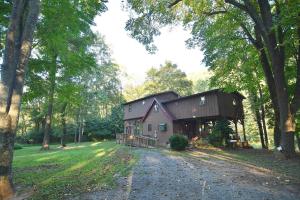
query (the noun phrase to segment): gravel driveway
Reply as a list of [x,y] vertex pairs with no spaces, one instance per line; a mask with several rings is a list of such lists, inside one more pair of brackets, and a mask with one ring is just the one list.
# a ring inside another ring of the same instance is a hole
[[283,183],[273,176],[255,169],[212,158],[197,160],[184,157],[173,156],[164,154],[158,151],[144,150],[140,150],[140,159],[133,171],[129,196],[129,200],[165,200],[186,199],[190,200],[221,199],[227,200],[232,199],[239,199],[272,200],[276,199],[293,200],[300,199],[299,186],[293,185],[288,185]]
[[253,166],[237,164],[224,160],[211,157],[189,158],[190,157],[173,156],[158,150],[140,149],[134,149],[140,154],[140,159],[134,168],[131,176],[127,178],[121,177],[118,180],[118,187],[114,189],[92,193],[85,196],[81,196],[80,199],[127,200],[188,200],[223,200],[229,200],[233,199],[246,200],[250,199],[257,200],[300,200],[300,189],[299,185],[293,184],[269,172],[262,169],[258,169]]

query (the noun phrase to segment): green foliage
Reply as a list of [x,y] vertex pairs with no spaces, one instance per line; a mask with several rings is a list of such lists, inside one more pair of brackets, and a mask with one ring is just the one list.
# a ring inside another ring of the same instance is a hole
[[177,67],[177,65],[170,62],[166,62],[165,64],[160,66],[158,69],[152,68],[147,71],[146,80],[142,85],[128,87],[125,91],[125,99],[130,100],[140,98],[147,95],[167,91],[173,91],[178,93],[178,94],[183,96],[191,94],[193,90],[192,85],[193,85],[192,81],[188,80],[187,75]]
[[[123,113],[120,109],[117,113],[114,109],[122,104],[123,98],[120,92],[121,85],[119,77],[119,66],[112,62],[110,51],[102,36],[97,33],[92,32],[91,28],[95,16],[107,10],[104,1],[79,1],[57,0],[46,0],[41,2],[41,16],[35,37],[34,54],[30,60],[28,74],[26,81],[26,90],[24,95],[21,116],[22,125],[19,130],[18,139],[25,143],[32,143],[41,142],[44,131],[43,124],[49,112],[49,105],[53,104],[53,111],[50,137],[52,142],[58,142],[66,128],[67,133],[65,141],[74,141],[74,135],[83,132],[83,137],[93,134],[111,138],[116,131],[120,131],[121,124],[120,117]],[[48,91],[54,86],[53,102],[50,102],[51,93]],[[66,109],[62,109],[63,105],[67,105]],[[95,127],[100,129],[95,132]],[[114,116],[110,115],[114,112]]]
[[186,74],[184,72],[177,68],[177,65],[170,62],[166,62],[163,66],[162,64],[159,69],[151,68],[147,73],[145,84],[145,89],[146,93],[151,94],[164,91],[174,91],[180,94],[181,95],[188,95],[192,93],[192,83],[189,79],[188,81]]
[[210,85],[210,83],[209,79],[198,79],[194,85],[193,88],[193,92],[195,93],[199,93],[207,91],[211,89],[209,83]]
[[208,137],[209,143],[215,146],[223,146],[225,141],[226,144],[226,140],[230,139],[229,138],[229,135],[234,133],[233,129],[230,126],[230,121],[225,119],[221,119],[221,120],[216,121],[216,123],[214,127],[213,128],[212,132]]
[[11,11],[12,5],[12,1],[6,0],[4,0],[0,2],[0,58],[2,58],[2,54],[4,49],[5,43],[5,38],[6,34],[5,34],[7,30],[9,21],[9,16]]
[[85,127],[84,134],[86,134],[87,135],[89,139],[94,141],[96,140],[109,139],[113,139],[117,133],[119,133],[123,132],[124,128],[123,117],[123,110],[121,105],[112,108],[112,111],[110,115],[104,118],[100,119],[99,118],[95,119],[90,119],[85,123]]
[[175,134],[176,135],[172,135],[169,139],[171,149],[178,151],[180,151],[185,150],[185,149],[188,145],[188,141],[187,137],[183,135]]
[[23,146],[21,144],[15,143],[14,146],[14,150],[24,149],[23,148]]

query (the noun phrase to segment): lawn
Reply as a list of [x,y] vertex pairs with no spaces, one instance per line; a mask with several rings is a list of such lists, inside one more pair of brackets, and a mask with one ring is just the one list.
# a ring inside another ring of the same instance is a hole
[[25,192],[30,194],[30,199],[64,199],[78,194],[95,191],[104,188],[114,187],[116,175],[124,176],[127,175],[138,157],[127,147],[115,144],[113,141],[105,141],[103,142],[90,143],[70,144],[64,149],[58,148],[58,145],[53,145],[49,151],[41,151],[39,146],[31,146],[15,151],[13,166],[14,174],[14,181],[17,187],[18,193],[23,194]]

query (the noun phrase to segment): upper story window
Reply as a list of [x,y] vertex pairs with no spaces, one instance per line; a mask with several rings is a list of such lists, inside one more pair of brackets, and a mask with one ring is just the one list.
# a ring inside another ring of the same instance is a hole
[[149,132],[152,131],[152,124],[148,124],[148,130]]
[[201,106],[205,104],[206,103],[206,99],[205,96],[201,96],[200,99],[199,105]]
[[130,113],[132,111],[132,107],[129,103],[128,110]]
[[235,99],[234,98],[232,103],[234,107],[235,105],[236,107],[237,103]]
[[159,111],[158,105],[156,103],[154,106],[154,111],[157,112]]

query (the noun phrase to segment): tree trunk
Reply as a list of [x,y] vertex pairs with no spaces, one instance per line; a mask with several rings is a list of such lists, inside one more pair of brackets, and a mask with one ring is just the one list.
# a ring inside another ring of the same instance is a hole
[[77,137],[80,131],[80,120],[79,122],[80,114],[80,109],[77,110],[76,119],[76,123],[77,125],[74,137],[74,143],[78,142],[77,141]]
[[61,144],[62,147],[66,147],[65,138],[67,134],[67,130],[66,123],[65,114],[67,113],[65,113],[67,105],[67,103],[63,103],[61,113],[61,119],[62,129]]
[[51,68],[49,73],[50,89],[48,96],[48,106],[46,118],[46,122],[45,126],[44,137],[42,147],[41,149],[44,150],[48,150],[50,149],[49,145],[50,139],[51,125],[52,121],[53,109],[54,97],[56,81],[56,76],[57,66],[56,59],[57,61],[57,57],[55,54],[54,59],[54,63],[52,68]]
[[3,60],[3,64],[1,67],[0,94],[0,199],[9,199],[13,194],[13,181],[12,166],[14,142],[19,116],[25,76],[28,60],[30,56],[34,29],[35,29],[39,11],[39,0],[14,0],[13,5],[9,28],[7,32],[6,43]]
[[298,132],[295,133],[296,136],[298,149],[300,152],[300,133]]
[[[299,110],[300,104],[300,62],[297,63],[296,89],[295,90],[292,98],[289,97],[287,83],[285,79],[285,67],[287,60],[286,61],[285,44],[283,30],[280,24],[275,24],[273,20],[280,16],[280,11],[275,1],[275,6],[276,12],[271,12],[271,6],[269,1],[258,1],[255,3],[252,1],[243,1],[243,4],[233,0],[225,0],[225,2],[229,3],[239,9],[243,10],[253,21],[255,25],[256,39],[255,44],[257,42],[261,44],[263,49],[267,52],[268,56],[266,58],[273,70],[265,74],[267,79],[269,77],[274,77],[276,95],[277,97],[278,103],[281,134],[281,146],[286,157],[289,158],[294,154],[295,150],[294,139],[295,125],[294,115]],[[300,28],[299,23],[294,25],[296,25],[298,29],[298,34],[300,37]],[[298,58],[300,58],[300,45],[298,45],[299,49],[298,54]],[[263,40],[263,43],[258,41]],[[292,99],[290,103],[289,99]]]
[[258,104],[257,96],[254,92],[250,92],[250,103],[252,111],[253,112],[255,116],[255,120],[257,124],[258,129],[261,142],[262,148],[266,148],[265,142],[264,139],[263,129],[261,121],[261,117],[258,107],[260,107],[256,104]]
[[268,150],[269,145],[268,138],[266,123],[265,118],[265,109],[263,101],[263,96],[262,91],[260,85],[259,86],[259,94],[261,107],[260,105],[261,115],[261,117],[263,129],[264,135],[265,145]]
[[265,143],[263,129],[261,121],[261,117],[258,109],[255,110],[256,121],[259,131],[260,138],[262,146],[262,148],[266,149],[266,145]]

